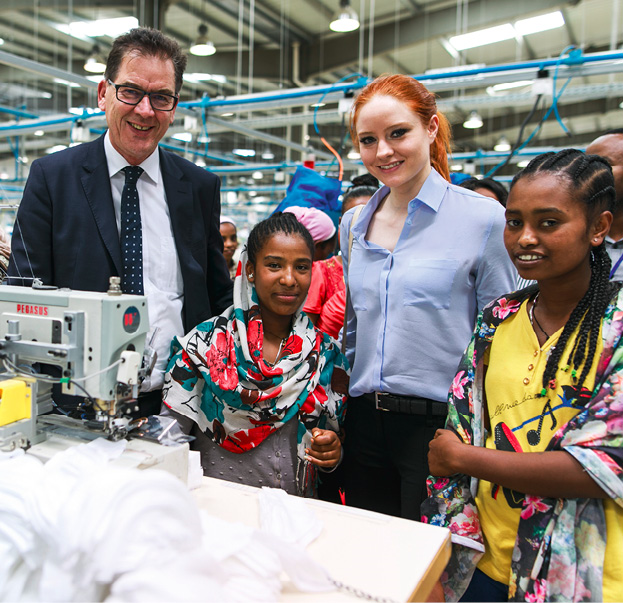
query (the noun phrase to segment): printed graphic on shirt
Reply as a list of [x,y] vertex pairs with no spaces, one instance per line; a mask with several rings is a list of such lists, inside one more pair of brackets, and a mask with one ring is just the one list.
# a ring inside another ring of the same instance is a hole
[[[542,437],[549,442],[560,423],[556,415],[557,411],[564,408],[571,408],[578,409],[584,407],[589,400],[592,392],[583,386],[579,392],[577,386],[569,385],[563,385],[562,394],[557,396],[559,403],[553,405],[548,397],[544,399],[543,409],[540,414],[529,418],[519,425],[513,428],[502,421],[495,425],[494,432],[495,449],[504,451],[517,452],[529,451],[533,447],[541,447]],[[501,490],[510,508],[520,508],[524,505],[525,495],[516,491],[496,485],[492,485],[491,496],[496,500]],[[515,433],[522,431],[528,444],[528,450],[523,450],[522,446]],[[535,396],[527,396],[522,402],[516,401],[505,409],[516,408],[529,400],[534,400]],[[502,414],[496,409],[493,414]]]

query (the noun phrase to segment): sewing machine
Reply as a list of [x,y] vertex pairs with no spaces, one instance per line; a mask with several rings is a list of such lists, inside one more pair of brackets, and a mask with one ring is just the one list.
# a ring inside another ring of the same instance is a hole
[[[60,383],[64,394],[85,397],[92,408],[89,421],[65,420],[67,430],[80,428],[97,432],[113,440],[126,436],[129,420],[125,412],[134,406],[140,383],[152,368],[155,359],[148,349],[144,357],[146,335],[149,328],[146,296],[122,295],[117,278],[113,277],[109,291],[105,293],[75,291],[66,289],[6,286],[0,286],[0,450],[31,446],[45,439],[40,423],[52,406],[51,390],[53,383]],[[49,375],[40,373],[33,363],[57,366],[61,374]],[[58,424],[64,417],[47,414],[49,422]]]

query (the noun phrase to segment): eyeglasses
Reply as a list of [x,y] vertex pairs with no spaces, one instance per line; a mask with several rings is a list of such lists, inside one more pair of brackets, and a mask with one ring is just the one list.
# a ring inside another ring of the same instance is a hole
[[171,95],[158,92],[147,92],[140,89],[125,85],[114,84],[109,78],[108,84],[113,85],[116,91],[116,98],[123,103],[130,105],[138,105],[146,95],[148,97],[152,108],[157,111],[172,111],[175,107],[178,101],[178,96]]

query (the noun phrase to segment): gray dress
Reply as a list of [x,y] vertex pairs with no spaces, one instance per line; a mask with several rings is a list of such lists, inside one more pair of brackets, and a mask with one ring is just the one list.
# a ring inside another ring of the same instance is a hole
[[300,494],[300,489],[297,485],[297,441],[298,421],[294,418],[268,437],[258,446],[240,454],[234,453],[222,448],[205,435],[191,419],[176,412],[163,405],[161,415],[177,418],[184,433],[189,434],[197,438],[189,444],[192,449],[200,452],[204,475],[237,483],[259,487],[263,486],[283,489],[290,494]]

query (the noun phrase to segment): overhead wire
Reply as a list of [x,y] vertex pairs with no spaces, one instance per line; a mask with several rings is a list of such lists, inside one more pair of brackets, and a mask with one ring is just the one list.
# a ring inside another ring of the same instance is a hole
[[485,177],[491,177],[499,170],[507,165],[516,153],[527,146],[530,142],[540,131],[542,126],[552,113],[555,114],[558,122],[567,135],[571,135],[558,114],[557,105],[558,101],[565,91],[573,76],[569,76],[561,88],[559,92],[555,91],[556,82],[558,75],[558,69],[563,60],[565,54],[575,50],[575,46],[567,46],[560,54],[556,63],[554,74],[552,80],[552,102],[549,108],[541,118],[531,133],[525,141],[521,142],[523,131],[527,124],[534,114],[543,95],[538,95],[531,110],[522,123],[517,139],[506,158],[485,174]]
[[[343,181],[343,174],[344,170],[343,161],[340,155],[328,142],[321,134],[319,128],[318,129],[317,116],[318,110],[324,99],[332,91],[331,87],[323,93],[315,104],[313,118],[313,125],[316,133],[325,146],[337,159],[339,167],[339,175],[338,180]],[[362,78],[362,74],[355,72],[356,73],[351,73],[341,78],[332,85],[336,86],[348,79],[355,77]]]

